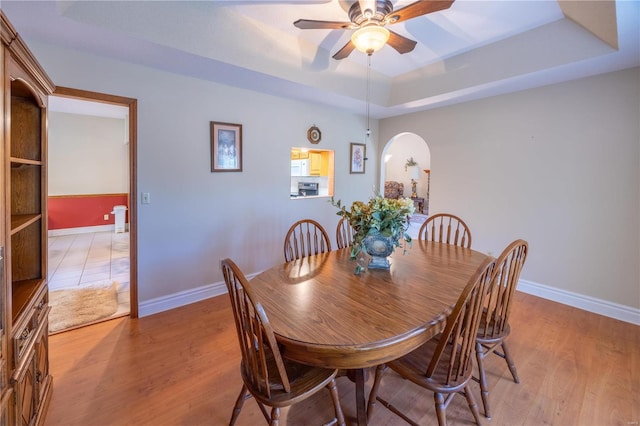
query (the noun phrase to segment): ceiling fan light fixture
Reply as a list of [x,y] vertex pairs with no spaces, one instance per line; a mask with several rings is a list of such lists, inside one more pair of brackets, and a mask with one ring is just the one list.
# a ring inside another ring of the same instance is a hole
[[354,32],[351,38],[352,42],[356,48],[358,50],[369,55],[381,49],[389,39],[390,33],[386,28],[376,25],[369,25],[361,28]]

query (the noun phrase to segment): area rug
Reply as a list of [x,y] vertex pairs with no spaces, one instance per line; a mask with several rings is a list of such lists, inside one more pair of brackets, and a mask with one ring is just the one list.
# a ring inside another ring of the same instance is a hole
[[50,334],[89,324],[108,317],[114,314],[118,308],[117,297],[117,285],[115,281],[108,280],[103,282],[94,283],[87,287],[65,289],[50,291],[49,296],[49,304],[51,308],[49,315],[49,330]]

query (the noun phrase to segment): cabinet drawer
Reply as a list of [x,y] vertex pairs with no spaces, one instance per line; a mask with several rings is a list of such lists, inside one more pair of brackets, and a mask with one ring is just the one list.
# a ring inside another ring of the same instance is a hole
[[33,320],[29,320],[20,330],[17,330],[13,338],[14,358],[16,366],[21,364],[22,359],[35,336],[36,326],[33,322]]
[[47,316],[49,311],[48,300],[48,292],[44,292],[38,300],[35,305],[34,310],[35,310],[34,319],[36,323],[36,329],[43,321],[47,320]]
[[47,316],[50,309],[48,305],[48,297],[47,286],[43,286],[42,290],[38,294],[34,299],[29,309],[25,311],[16,328],[13,335],[14,363],[14,368],[18,368],[23,362],[23,358],[25,354],[33,345],[35,341],[35,334],[42,324],[47,321]]

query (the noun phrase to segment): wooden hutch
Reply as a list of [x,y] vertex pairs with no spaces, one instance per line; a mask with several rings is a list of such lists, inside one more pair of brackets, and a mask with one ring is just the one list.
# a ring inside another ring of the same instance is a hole
[[0,146],[0,255],[4,246],[4,254],[0,271],[4,270],[0,288],[0,425],[38,425],[43,423],[52,390],[52,380],[49,370],[48,347],[48,321],[47,244],[47,101],[55,87],[3,13],[0,13],[2,47],[0,51],[1,77],[0,132],[2,139]]

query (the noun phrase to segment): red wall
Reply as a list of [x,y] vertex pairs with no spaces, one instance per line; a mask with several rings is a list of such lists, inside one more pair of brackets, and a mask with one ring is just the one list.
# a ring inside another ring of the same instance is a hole
[[[91,195],[76,195],[54,196],[48,197],[48,228],[51,230],[56,229],[82,227],[106,225],[115,223],[115,215],[111,214],[114,206],[119,205],[123,205],[127,206],[127,211],[125,217],[125,223],[128,223],[128,209],[129,205],[128,194],[93,194]],[[104,214],[109,214],[109,220],[104,220]]]

